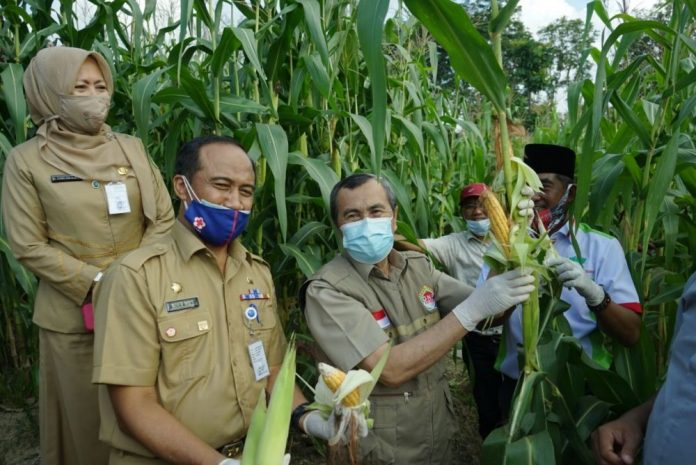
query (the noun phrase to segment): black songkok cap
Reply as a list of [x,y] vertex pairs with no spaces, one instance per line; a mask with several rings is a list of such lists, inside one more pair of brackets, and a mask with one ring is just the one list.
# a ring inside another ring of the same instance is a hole
[[550,144],[527,144],[524,149],[525,153],[525,162],[537,173],[553,173],[565,176],[574,180],[575,163],[576,153],[569,148],[563,146]]

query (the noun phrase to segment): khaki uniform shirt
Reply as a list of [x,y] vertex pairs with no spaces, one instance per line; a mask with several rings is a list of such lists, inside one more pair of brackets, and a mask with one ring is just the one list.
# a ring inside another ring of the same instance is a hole
[[[117,133],[116,137],[128,155],[122,153],[122,158],[113,160],[113,175],[108,179],[76,179],[46,163],[40,156],[37,139],[32,139],[14,148],[10,153],[4,167],[2,198],[2,211],[5,231],[13,252],[19,261],[39,278],[39,286],[35,302],[34,322],[42,328],[63,333],[76,333],[85,332],[80,308],[98,272],[104,269],[117,257],[146,243],[156,241],[170,229],[175,219],[170,198],[159,171],[149,160],[139,139]],[[109,215],[105,187],[109,182],[122,182],[126,185],[131,213]],[[143,178],[154,185],[156,212],[152,218],[145,218],[137,179]]]
[[[198,437],[216,448],[243,437],[248,429],[251,416],[267,378],[256,381],[248,350],[250,342],[262,341],[270,370],[281,365],[286,343],[276,311],[275,293],[268,265],[260,258],[251,254],[236,240],[229,246],[225,272],[221,274],[213,255],[191,231],[178,221],[172,230],[171,241],[155,244],[135,251],[110,268],[98,287],[95,312],[95,349],[93,382],[106,384],[156,387],[161,405]],[[104,395],[100,397],[100,412],[102,419],[100,438],[115,448],[144,456],[152,456],[144,447],[119,430],[110,404]],[[252,304],[257,308],[258,319],[247,319],[244,311]]]
[[[384,276],[377,267],[356,262],[346,256],[339,256],[325,266],[304,285],[301,296],[309,329],[332,363],[343,370],[355,368],[361,361],[389,340],[395,345],[405,342],[431,327],[439,321],[442,313],[448,312],[470,294],[472,288],[435,269],[424,255],[413,252],[400,252],[393,250],[388,257],[390,264],[389,276]],[[391,388],[378,384],[370,397],[374,428],[366,438],[360,441],[360,452],[365,464],[448,464],[450,439],[455,429],[454,413],[447,381],[444,377],[445,358],[398,388]]]

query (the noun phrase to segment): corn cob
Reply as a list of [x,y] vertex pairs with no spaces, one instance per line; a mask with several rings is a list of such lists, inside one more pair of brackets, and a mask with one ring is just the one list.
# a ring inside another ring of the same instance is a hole
[[490,220],[491,227],[491,231],[507,255],[509,248],[509,243],[510,227],[509,222],[502,207],[495,194],[489,190],[485,190],[480,197],[487,215]]
[[[318,367],[321,375],[326,385],[335,393],[339,388],[347,376],[344,372],[332,366],[323,363],[319,363]],[[342,401],[343,405],[347,407],[354,407],[358,405],[360,400],[359,390],[355,389],[343,398]]]

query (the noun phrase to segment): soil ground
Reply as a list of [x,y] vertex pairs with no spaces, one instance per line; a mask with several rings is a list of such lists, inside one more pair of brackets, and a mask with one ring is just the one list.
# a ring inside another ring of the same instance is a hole
[[[37,410],[36,403],[23,408],[13,408],[0,406],[0,465],[39,465]],[[477,424],[477,416],[466,371],[461,360],[449,363],[448,375],[459,422],[455,445],[455,460],[452,465],[479,465],[481,441],[478,435]],[[289,439],[293,465],[324,465],[326,461],[323,455],[323,446],[309,437],[292,433]]]

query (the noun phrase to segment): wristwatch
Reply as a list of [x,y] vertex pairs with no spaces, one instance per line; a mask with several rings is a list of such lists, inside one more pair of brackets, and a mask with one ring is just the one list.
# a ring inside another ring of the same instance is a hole
[[604,296],[602,300],[599,304],[592,306],[593,305],[588,305],[589,310],[595,314],[597,315],[599,314],[610,304],[611,300],[610,296],[604,288],[602,288],[604,293]]
[[302,416],[307,412],[307,408],[310,404],[308,401],[299,405],[292,411],[291,418],[291,426],[295,427],[299,431],[305,433],[300,426],[299,422]]

